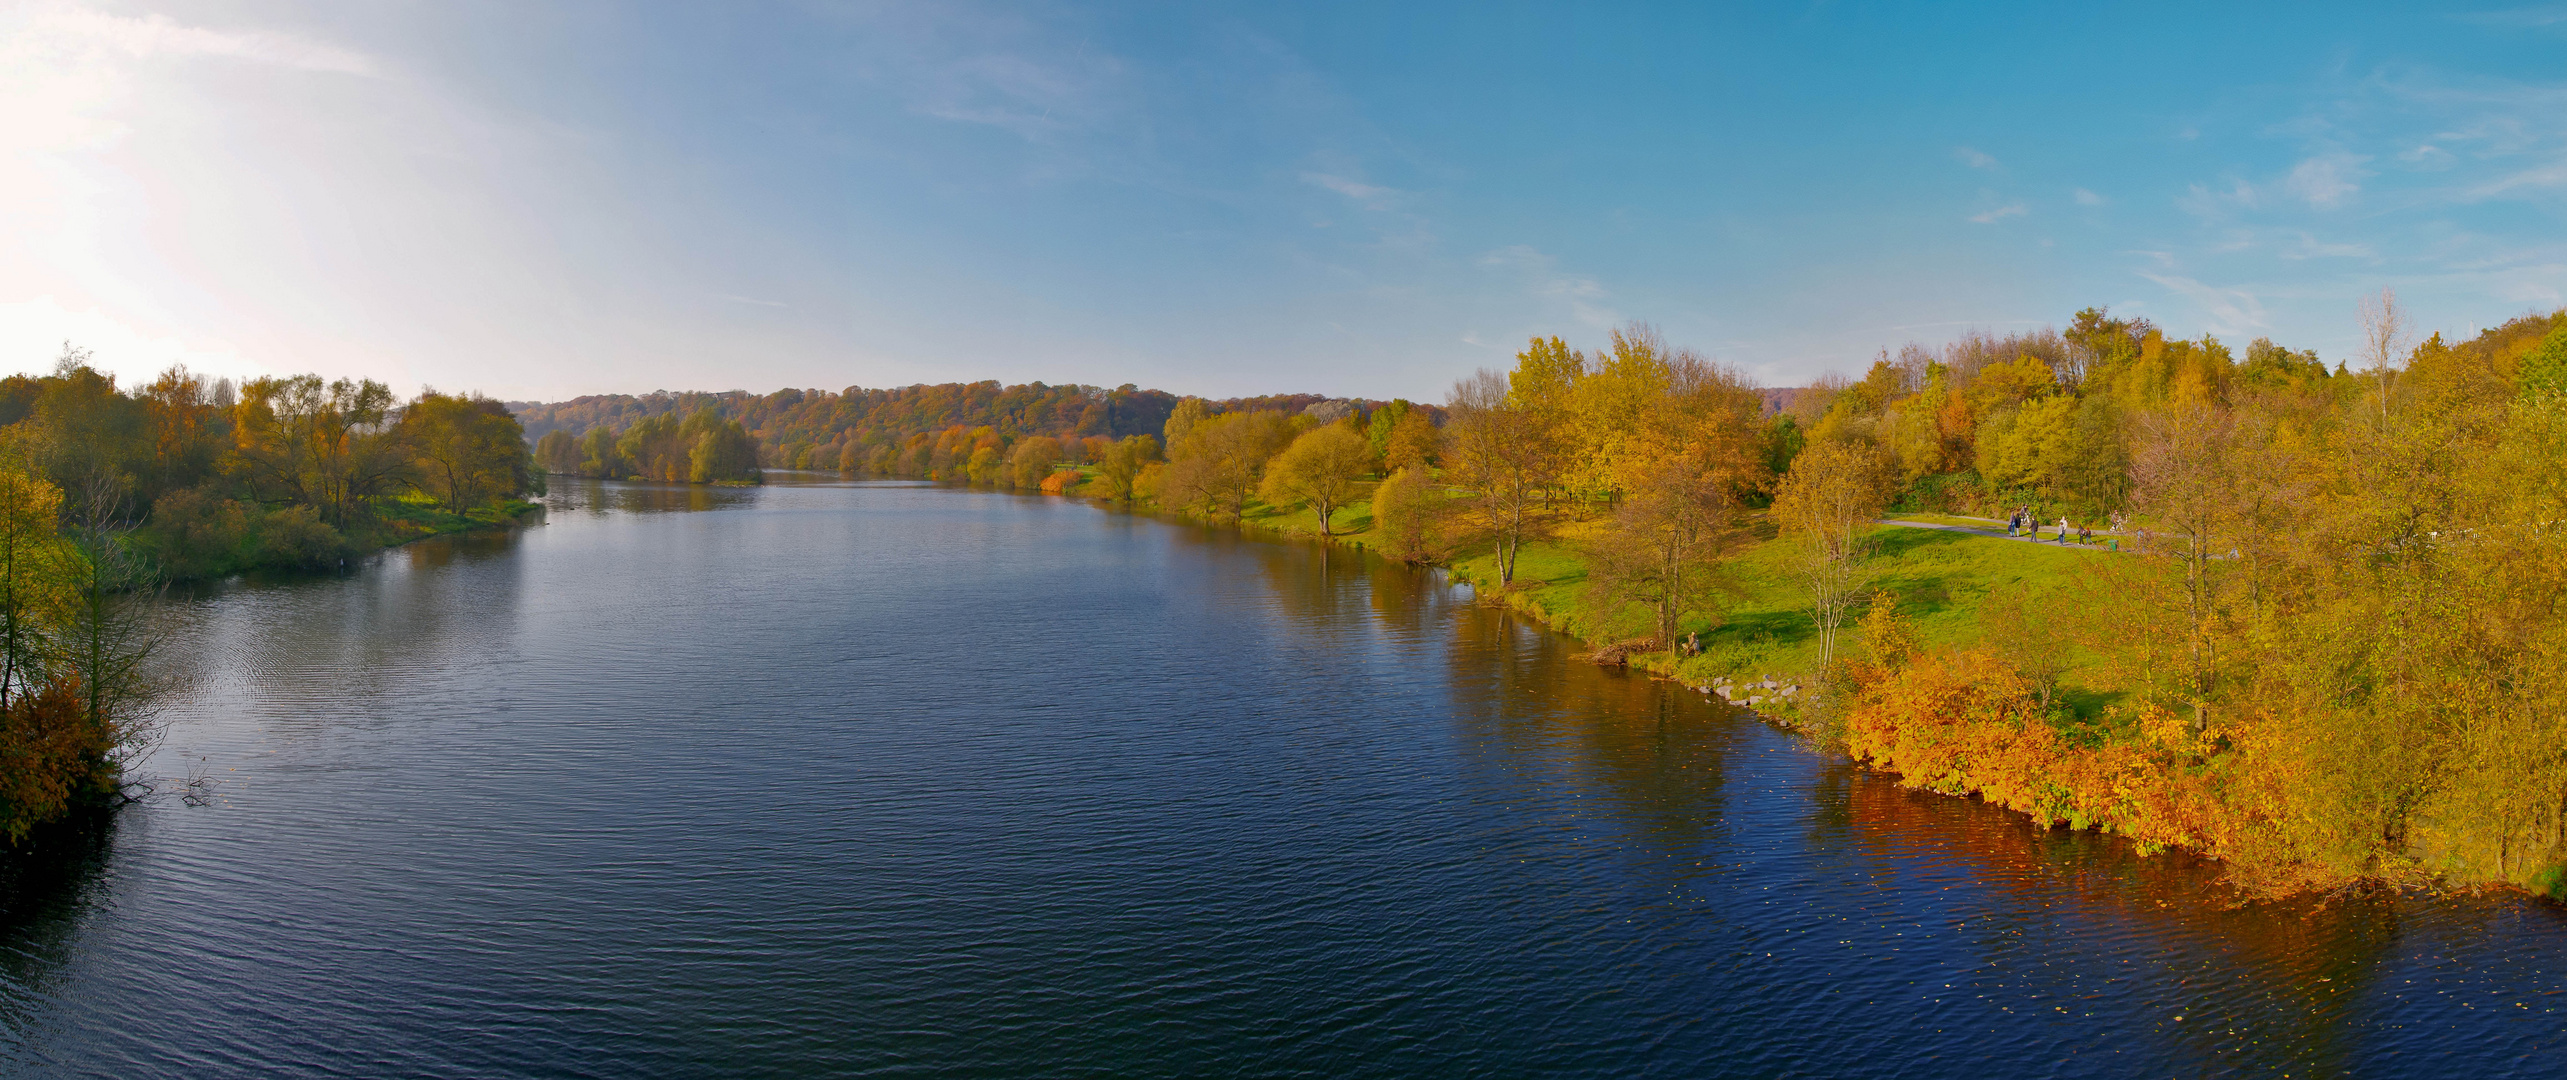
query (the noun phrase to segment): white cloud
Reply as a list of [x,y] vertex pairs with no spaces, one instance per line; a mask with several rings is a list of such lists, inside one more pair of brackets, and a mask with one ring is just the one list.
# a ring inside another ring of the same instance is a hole
[[2426,142],[2398,154],[2399,159],[2422,168],[2435,170],[2451,168],[2456,160],[2452,154],[2438,146]]
[[1625,321],[1620,313],[1603,302],[1609,292],[1595,279],[1559,272],[1554,258],[1530,246],[1515,245],[1490,251],[1478,260],[1482,267],[1513,271],[1522,277],[1529,294],[1553,303],[1564,305],[1575,320],[1590,327],[1600,329],[1617,325]]
[[2088,189],[2080,187],[2074,189],[2073,194],[2074,201],[2080,206],[2101,206],[2108,200],[2098,194]]
[[2140,276],[2171,290],[2201,306],[2209,315],[2209,328],[2215,333],[2240,334],[2269,329],[2263,307],[2257,297],[2243,290],[2213,287],[2188,277],[2156,274],[2140,270]]
[[2016,202],[1980,213],[1969,218],[1973,223],[1988,224],[2010,217],[2028,215],[2028,208],[2024,203]]
[[1972,168],[1993,170],[1999,167],[1997,160],[1985,153],[1966,146],[1956,148],[1954,152],[1956,158]]
[[1303,182],[1341,195],[1373,209],[1383,208],[1391,197],[1399,194],[1395,189],[1363,183],[1335,175],[1313,172],[1306,172],[1301,175]]
[[2296,165],[2283,183],[2284,189],[2318,209],[2332,209],[2340,206],[2361,189],[2358,181],[2372,174],[2359,167],[2368,157],[2342,153],[2333,153],[2309,158]]

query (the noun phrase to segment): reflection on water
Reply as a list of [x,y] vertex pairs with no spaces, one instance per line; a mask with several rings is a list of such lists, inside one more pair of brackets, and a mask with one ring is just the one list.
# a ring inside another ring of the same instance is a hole
[[1425,572],[1318,545],[1271,542],[1064,501],[782,474],[763,490],[559,481],[544,526],[412,545],[342,575],[228,583],[180,599],[174,665],[192,675],[154,774],[206,770],[225,781],[216,806],[138,806],[95,840],[15,865],[0,912],[0,1025],[12,1070],[77,1074],[695,1075],[776,1072],[1178,1075],[1209,1073],[1742,1075],[2537,1074],[2559,1048],[2566,931],[2554,906],[2511,899],[2369,895],[2239,906],[2216,886],[2217,867],[1931,795],[1823,760],[1698,694],[1577,661],[1577,647]]

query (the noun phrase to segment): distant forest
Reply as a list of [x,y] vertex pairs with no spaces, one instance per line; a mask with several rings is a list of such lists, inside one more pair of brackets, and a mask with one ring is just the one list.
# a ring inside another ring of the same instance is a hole
[[[1033,383],[1010,386],[987,380],[883,389],[786,389],[763,395],[741,392],[660,392],[644,395],[589,395],[558,403],[509,402],[531,443],[560,431],[553,444],[564,451],[559,461],[546,461],[554,471],[638,475],[632,463],[587,453],[572,458],[575,447],[599,448],[657,418],[686,418],[705,413],[742,426],[755,444],[759,466],[923,476],[933,471],[931,450],[938,442],[1011,446],[1037,436],[1073,443],[1085,438],[1159,437],[1181,398],[1161,390]],[[1312,394],[1284,394],[1204,402],[1212,414],[1262,411],[1343,413],[1376,409],[1388,403]],[[1423,404],[1419,408],[1440,424],[1441,409]]]

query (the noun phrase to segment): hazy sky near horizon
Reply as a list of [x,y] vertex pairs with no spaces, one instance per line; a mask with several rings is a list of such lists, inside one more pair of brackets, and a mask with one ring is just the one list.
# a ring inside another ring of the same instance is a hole
[[231,376],[309,370],[522,399],[670,389],[884,386],[986,378],[1151,386],[1215,396],[1282,391],[1428,399],[1540,333],[1589,347],[1634,318],[1774,386],[1861,367],[1883,347],[2052,323],[2089,304],[2240,343],[2261,335],[2338,360],[2355,352],[2357,296],[2391,287],[2424,328],[2458,335],[2567,298],[2567,5],[1799,5],[1751,6],[298,3],[29,4],[0,10],[0,368],[43,371],[68,338],[128,380],[176,362]]

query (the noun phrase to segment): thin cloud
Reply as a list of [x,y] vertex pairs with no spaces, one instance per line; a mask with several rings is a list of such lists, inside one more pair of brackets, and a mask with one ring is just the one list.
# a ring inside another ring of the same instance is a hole
[[2177,200],[2178,207],[2206,221],[2225,217],[2230,207],[2249,208],[2257,206],[2261,200],[2261,193],[2255,186],[2242,179],[2234,179],[2230,190],[2225,192],[2215,191],[2198,184],[2190,185],[2186,196]]
[[1386,204],[1389,198],[1398,194],[1395,189],[1363,183],[1335,175],[1313,172],[1306,172],[1300,175],[1303,182],[1344,196],[1368,207],[1377,209]]
[[2473,200],[2482,199],[2530,188],[2538,189],[2567,187],[2567,162],[2554,162],[2519,171],[2466,191],[2466,197]]
[[2367,245],[2352,243],[2333,243],[2318,240],[2309,233],[2300,232],[2298,246],[2280,254],[2282,258],[2296,260],[2337,257],[2372,258],[2377,253]]
[[1999,162],[1990,155],[1972,148],[1964,146],[1955,149],[1954,154],[1956,158],[1972,168],[1991,170],[1999,168]]
[[2546,7],[2463,13],[2454,13],[2450,17],[2457,21],[2501,28],[2538,29],[2567,24],[2567,7]]
[[1558,272],[1554,258],[1528,245],[1514,245],[1485,253],[1478,261],[1482,267],[1512,271],[1524,277],[1528,291],[1533,295],[1555,303],[1565,303],[1572,317],[1581,324],[1600,329],[1620,324],[1623,320],[1621,313],[1603,303],[1609,294],[1595,279]]
[[1970,217],[1971,222],[1982,224],[1990,224],[2011,217],[2028,215],[2028,208],[2024,203],[2018,202],[1996,208]]
[[2317,209],[2332,209],[2342,205],[2360,190],[2359,181],[2372,174],[2360,167],[2369,157],[2342,153],[2335,153],[2305,159],[2295,166],[2283,184],[2284,189]]
[[2222,333],[2243,333],[2255,330],[2269,330],[2264,309],[2256,296],[2243,290],[2217,288],[2188,277],[2156,274],[2140,270],[2139,275],[2181,295],[2206,309],[2210,316],[2211,330]]
[[2107,200],[2102,196],[2088,189],[2080,187],[2074,189],[2073,194],[2074,201],[2079,205],[2092,207],[2104,205]]

